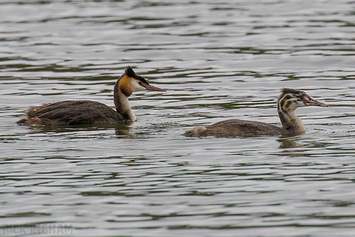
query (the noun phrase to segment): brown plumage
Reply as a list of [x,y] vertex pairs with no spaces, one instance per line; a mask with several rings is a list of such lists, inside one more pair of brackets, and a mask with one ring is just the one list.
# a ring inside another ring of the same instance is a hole
[[131,109],[128,103],[128,98],[133,92],[142,90],[161,91],[166,91],[164,90],[150,85],[143,77],[136,75],[132,68],[128,66],[125,71],[125,73],[116,81],[114,88],[114,101],[116,110],[114,110],[110,107],[102,103],[88,100],[70,101],[64,101],[47,104],[36,107],[32,107],[25,112],[25,117],[17,122],[17,124],[24,125],[40,124],[47,125],[71,125],[94,124],[101,124],[114,123],[122,121],[136,121],[136,118]]
[[189,131],[185,132],[185,136],[192,137],[204,137],[208,136],[223,137],[242,137],[261,136],[266,135],[270,136],[283,135],[296,135],[305,133],[305,128],[301,120],[293,113],[298,107],[307,106],[317,106],[326,107],[326,105],[313,99],[303,91],[288,88],[284,88],[278,99],[278,113],[283,127],[281,127],[261,122],[257,122],[244,120],[234,119],[227,120],[203,127],[197,127]]

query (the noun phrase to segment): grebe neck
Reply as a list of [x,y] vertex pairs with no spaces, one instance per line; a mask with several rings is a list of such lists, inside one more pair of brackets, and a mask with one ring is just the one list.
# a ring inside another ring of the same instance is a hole
[[282,125],[282,127],[286,130],[288,134],[301,134],[305,133],[306,130],[301,120],[294,112],[295,111],[287,112],[279,109],[278,112]]
[[123,93],[119,85],[119,81],[118,79],[114,87],[114,102],[116,109],[116,110],[123,118],[127,120],[136,121],[136,117],[130,108],[128,99],[129,95],[128,96]]

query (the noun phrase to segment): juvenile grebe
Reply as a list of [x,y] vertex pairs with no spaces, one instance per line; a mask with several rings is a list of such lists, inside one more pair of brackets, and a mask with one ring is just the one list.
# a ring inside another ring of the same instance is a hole
[[194,137],[203,137],[207,136],[224,137],[244,137],[268,135],[270,136],[281,135],[296,135],[305,133],[305,128],[301,120],[296,116],[294,112],[298,107],[309,106],[318,106],[325,107],[329,106],[313,99],[308,95],[304,91],[286,88],[283,88],[281,94],[278,99],[277,106],[278,112],[282,125],[282,127],[275,126],[267,123],[233,119],[223,121],[204,127],[197,127],[192,130],[185,132],[185,136]]
[[129,65],[125,70],[124,74],[116,81],[114,88],[114,102],[116,109],[116,111],[104,104],[99,102],[86,100],[72,101],[64,101],[47,104],[37,107],[33,107],[26,111],[25,116],[26,117],[16,122],[17,124],[24,125],[40,124],[47,125],[70,125],[93,124],[113,123],[123,121],[136,121],[136,118],[131,109],[128,102],[128,98],[133,92],[145,90],[156,91],[165,91],[165,90],[152,86],[142,77],[137,75]]

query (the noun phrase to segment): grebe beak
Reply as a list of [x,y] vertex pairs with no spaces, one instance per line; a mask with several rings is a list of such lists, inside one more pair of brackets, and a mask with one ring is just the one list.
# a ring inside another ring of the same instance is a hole
[[305,98],[304,96],[303,101],[304,102],[306,106],[316,106],[325,107],[329,107],[329,105],[323,103],[318,101],[311,98]]
[[142,87],[143,86],[146,90],[155,91],[166,92],[166,90],[147,84],[143,83],[140,83]]

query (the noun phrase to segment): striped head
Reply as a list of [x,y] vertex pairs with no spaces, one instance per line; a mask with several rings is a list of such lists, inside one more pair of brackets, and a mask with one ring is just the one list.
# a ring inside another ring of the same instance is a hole
[[303,91],[294,89],[287,88],[283,88],[281,94],[278,99],[278,111],[281,112],[285,112],[287,113],[295,111],[298,107],[311,106],[329,107],[325,104],[313,99]]
[[142,77],[137,75],[130,66],[127,66],[125,72],[121,77],[118,82],[118,84],[119,88],[124,95],[128,97],[134,92],[139,91],[145,90],[156,91],[165,91],[165,90],[152,86]]

